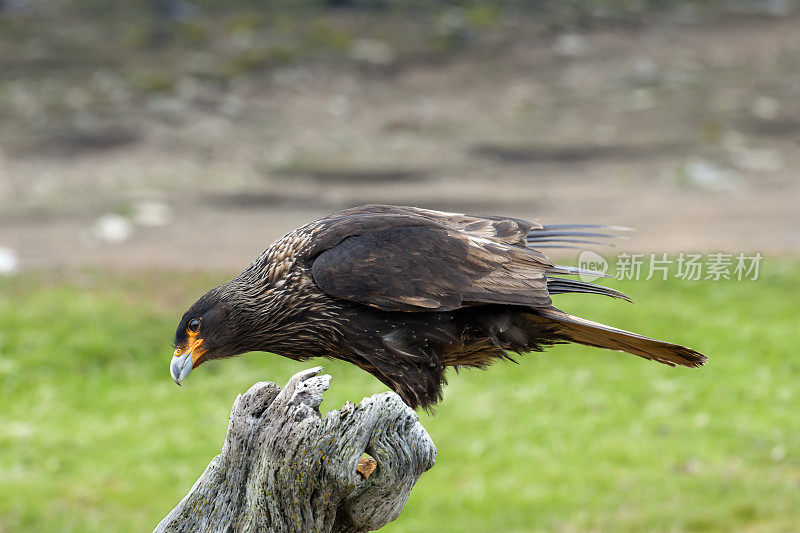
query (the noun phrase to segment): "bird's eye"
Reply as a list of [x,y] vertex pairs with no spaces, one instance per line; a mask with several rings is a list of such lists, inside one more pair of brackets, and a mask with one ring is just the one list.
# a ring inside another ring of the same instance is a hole
[[187,326],[187,330],[192,333],[196,333],[200,328],[200,320],[198,319],[194,319],[189,322]]

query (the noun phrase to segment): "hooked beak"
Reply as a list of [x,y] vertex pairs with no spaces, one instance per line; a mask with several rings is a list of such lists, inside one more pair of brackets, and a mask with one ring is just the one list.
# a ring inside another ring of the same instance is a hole
[[184,353],[179,353],[172,358],[170,366],[170,372],[173,379],[178,385],[189,375],[193,368],[192,352],[190,351]]
[[179,386],[183,381],[190,374],[194,367],[200,364],[200,359],[207,351],[202,347],[204,340],[201,338],[197,339],[193,338],[191,343],[191,347],[187,349],[184,345],[184,352],[180,347],[176,349],[170,364],[170,372],[173,379]]

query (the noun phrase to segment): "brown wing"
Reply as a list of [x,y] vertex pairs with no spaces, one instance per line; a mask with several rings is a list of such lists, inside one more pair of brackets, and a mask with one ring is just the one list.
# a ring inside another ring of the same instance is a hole
[[377,204],[369,204],[344,210],[328,217],[329,222],[344,221],[346,226],[357,224],[356,220],[360,218],[368,218],[377,226],[380,218],[408,217],[421,222],[429,222],[439,226],[451,229],[480,238],[491,240],[502,243],[524,247],[528,245],[527,239],[532,235],[531,231],[542,230],[543,226],[533,222],[509,217],[495,216],[472,215],[439,211],[407,206],[397,206]]
[[[493,303],[545,307],[551,304],[544,273],[555,266],[541,254],[532,250],[502,242],[520,237],[524,243],[527,227],[511,231],[511,225],[518,227],[518,222],[505,223],[502,219],[486,222],[459,220],[448,226],[433,217],[397,213],[377,214],[373,211],[367,214],[353,213],[330,224],[320,237],[320,242],[337,242],[314,256],[312,270],[314,280],[321,290],[331,296],[391,311],[450,310],[477,303]],[[506,230],[494,239],[473,234],[461,228],[468,226],[486,235],[495,224]]]

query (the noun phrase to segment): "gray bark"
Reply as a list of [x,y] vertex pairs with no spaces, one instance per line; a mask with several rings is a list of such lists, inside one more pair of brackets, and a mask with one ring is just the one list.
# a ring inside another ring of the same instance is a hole
[[[350,404],[321,418],[318,409],[330,380],[329,375],[320,375],[321,366],[296,373],[282,390],[272,382],[259,382],[234,401],[225,442],[220,455],[214,458],[186,496],[156,527],[156,532],[223,531],[331,532],[360,532],[378,529],[399,516],[417,479],[435,463],[436,448],[414,412],[396,394],[389,392],[366,398],[357,405]],[[365,452],[375,459],[377,466],[370,476],[370,460],[359,462]]]

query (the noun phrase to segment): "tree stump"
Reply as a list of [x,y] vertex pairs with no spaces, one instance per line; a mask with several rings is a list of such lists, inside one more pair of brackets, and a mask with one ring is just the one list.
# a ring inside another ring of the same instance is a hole
[[186,496],[156,527],[156,532],[239,531],[311,532],[360,532],[378,529],[399,516],[417,479],[435,463],[436,448],[414,412],[392,391],[363,399],[358,405],[349,404],[321,418],[318,409],[330,380],[330,375],[320,375],[322,366],[296,373],[282,390],[272,382],[259,382],[237,398],[232,409],[226,438],[220,455],[214,458]]

